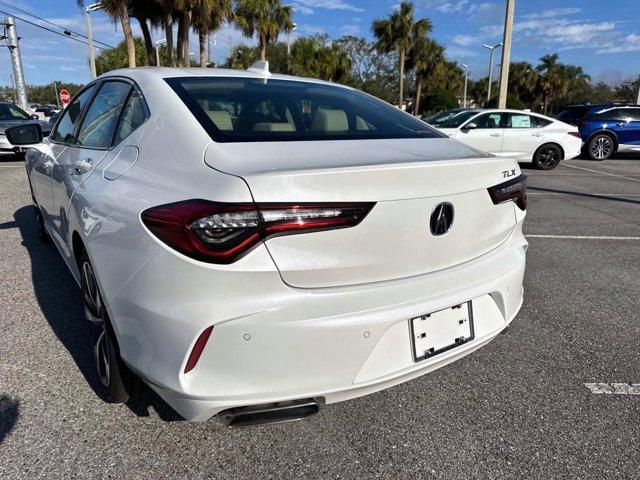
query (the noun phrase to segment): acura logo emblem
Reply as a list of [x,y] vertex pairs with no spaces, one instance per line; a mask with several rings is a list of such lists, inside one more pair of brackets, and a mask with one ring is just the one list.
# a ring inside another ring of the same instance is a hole
[[454,211],[452,203],[445,202],[439,204],[433,209],[430,220],[430,227],[431,233],[435,236],[443,235],[449,231],[452,225],[454,217]]

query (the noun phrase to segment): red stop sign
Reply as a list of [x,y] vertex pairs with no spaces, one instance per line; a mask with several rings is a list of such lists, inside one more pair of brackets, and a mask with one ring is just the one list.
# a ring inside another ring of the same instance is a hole
[[71,101],[71,96],[68,90],[64,89],[62,90],[61,90],[59,95],[62,103],[65,108]]

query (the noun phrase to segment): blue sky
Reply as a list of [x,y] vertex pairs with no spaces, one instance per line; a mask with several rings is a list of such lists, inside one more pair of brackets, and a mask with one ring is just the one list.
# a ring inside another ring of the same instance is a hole
[[[515,30],[511,61],[524,60],[534,63],[546,53],[559,52],[561,62],[580,64],[594,80],[614,81],[637,75],[640,71],[640,0],[517,0]],[[466,0],[415,0],[416,16],[430,18],[433,23],[432,36],[445,45],[449,59],[472,65],[472,77],[486,76],[488,68],[488,51],[480,46],[484,43],[499,43],[502,39],[502,23],[504,18],[505,0],[484,1]],[[89,80],[87,46],[17,21],[27,82],[33,84],[47,83],[55,79],[83,83]],[[398,0],[284,0],[283,4],[294,6],[294,17],[300,34],[325,33],[333,37],[349,34],[371,38],[370,26],[373,19],[386,16],[398,4]],[[31,12],[52,22],[82,33],[86,33],[85,20],[74,0],[1,0],[0,11],[13,13],[26,19],[34,19],[4,4],[9,4]],[[252,43],[253,39],[246,39],[234,28],[227,26],[217,32],[213,55],[216,62],[223,61],[228,54],[229,44]],[[115,26],[99,11],[93,14],[94,35],[97,40],[114,45],[122,39],[121,28]],[[9,84],[10,64],[7,49],[1,49],[4,59],[0,63],[0,84]],[[192,35],[192,51],[197,52],[196,37]],[[155,31],[154,38],[161,38],[163,32]],[[139,34],[139,28],[134,20],[134,31]]]

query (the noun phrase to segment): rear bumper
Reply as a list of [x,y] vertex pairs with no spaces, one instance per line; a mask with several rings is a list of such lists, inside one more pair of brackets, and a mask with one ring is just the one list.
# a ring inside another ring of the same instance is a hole
[[[255,273],[238,275],[227,272],[223,278],[216,278],[217,272],[164,251],[138,273],[108,305],[118,337],[123,358],[162,397],[186,419],[200,421],[228,408],[306,398],[323,398],[329,403],[355,398],[401,383],[438,368],[466,355],[486,344],[510,323],[522,304],[526,241],[521,233],[521,220],[507,242],[481,257],[453,268],[401,280],[347,287],[299,290],[287,287],[275,271],[260,271],[260,251],[251,257],[256,264]],[[418,363],[413,360],[408,322],[410,318],[462,303],[473,299],[475,339],[459,347]],[[203,329],[213,324],[214,330],[195,369],[184,375],[184,364],[195,339]]]

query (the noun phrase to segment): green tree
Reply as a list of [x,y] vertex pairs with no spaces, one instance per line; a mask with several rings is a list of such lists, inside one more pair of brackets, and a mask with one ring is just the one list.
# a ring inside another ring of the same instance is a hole
[[232,20],[233,15],[232,0],[199,0],[194,8],[192,25],[194,29],[198,33],[200,66],[203,68],[207,67],[208,61],[206,54],[205,45],[207,38],[212,32],[220,28],[224,22]]
[[407,67],[415,72],[415,96],[413,113],[417,115],[420,111],[420,101],[423,82],[434,81],[438,73],[443,69],[445,57],[444,54],[445,48],[436,41],[423,36],[414,40],[408,59]]
[[[96,70],[98,75],[112,70],[126,68],[129,64],[127,41],[123,41],[114,48],[101,51],[96,58]],[[144,66],[148,65],[148,61],[145,50],[143,38],[138,37],[134,37],[135,50],[136,54],[135,63],[140,66]]]
[[244,36],[251,38],[254,34],[258,36],[260,59],[266,61],[266,50],[269,43],[277,41],[278,34],[282,31],[290,31],[293,29],[292,10],[291,6],[282,6],[280,0],[237,0],[237,5],[235,11],[235,23],[242,32]]
[[638,78],[632,80],[628,80],[621,82],[615,87],[614,91],[615,97],[618,101],[631,103],[635,103],[637,100],[638,92],[640,88],[640,76],[636,77]]
[[403,106],[404,80],[404,73],[406,57],[410,50],[412,45],[412,41],[425,35],[431,30],[431,22],[427,19],[421,19],[417,21],[414,18],[414,4],[405,0],[401,2],[398,10],[394,12],[386,18],[374,20],[372,27],[373,33],[377,40],[376,46],[381,52],[388,53],[392,51],[398,51],[399,106]]

